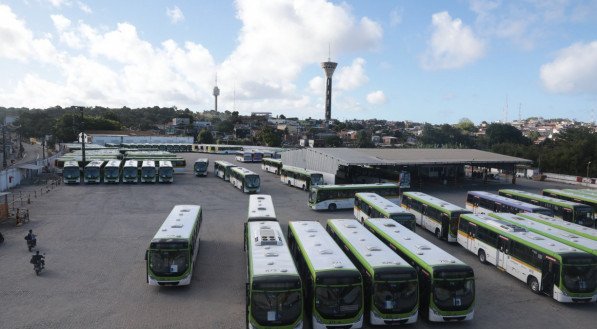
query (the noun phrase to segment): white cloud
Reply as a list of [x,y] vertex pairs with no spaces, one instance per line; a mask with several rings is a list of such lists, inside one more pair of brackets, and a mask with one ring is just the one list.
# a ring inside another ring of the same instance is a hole
[[380,105],[385,104],[387,100],[385,95],[383,91],[379,90],[370,93],[366,96],[367,102],[373,105]]
[[184,21],[184,16],[182,12],[178,6],[174,6],[174,8],[167,8],[166,11],[167,16],[169,17],[172,24],[176,24],[180,22]]
[[423,68],[432,70],[437,69],[453,69],[460,68],[477,60],[483,56],[485,52],[485,45],[483,41],[476,37],[472,30],[468,26],[464,25],[460,19],[452,19],[448,12],[441,12],[433,15],[432,18],[433,32],[426,51],[422,56],[421,61]]
[[325,89],[324,91],[325,85],[325,79],[321,76],[317,76],[315,77],[309,81],[309,91],[320,96],[325,94]]
[[65,30],[71,26],[71,21],[67,18],[61,15],[52,15],[50,16],[56,29],[60,32],[64,31]]
[[583,93],[581,92],[593,93],[597,93],[597,41],[593,41],[589,43],[576,43],[567,48],[560,50],[555,60],[541,66],[540,74],[543,84],[549,91],[559,93]]
[[401,24],[402,20],[403,13],[403,9],[397,7],[390,11],[390,26],[394,27]]
[[359,87],[368,82],[368,78],[365,73],[364,64],[365,66],[365,60],[361,58],[357,58],[353,60],[352,65],[348,66],[342,67],[336,72],[334,80],[334,85],[340,90],[351,90]]
[[90,14],[92,13],[92,9],[86,3],[79,1],[78,0],[77,4],[80,10],[88,14]]
[[68,0],[48,0],[48,1],[52,6],[56,7],[60,7],[64,4],[68,5],[70,1]]

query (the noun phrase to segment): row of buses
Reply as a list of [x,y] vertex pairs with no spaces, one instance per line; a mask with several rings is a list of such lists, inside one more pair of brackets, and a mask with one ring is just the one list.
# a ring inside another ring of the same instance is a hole
[[229,181],[232,185],[245,193],[259,193],[260,189],[260,179],[259,175],[243,167],[239,167],[226,161],[219,160],[214,162],[214,176],[221,178],[225,181]]
[[85,184],[114,183],[136,183],[140,182],[145,183],[153,183],[157,182],[164,183],[172,183],[174,170],[171,161],[137,160],[111,160],[107,161],[97,160],[92,160],[81,169],[77,161],[65,161],[63,168],[63,180],[65,184],[79,184],[82,179]]
[[324,181],[323,174],[315,171],[293,166],[283,165],[282,160],[270,158],[264,158],[262,161],[262,170],[279,175],[281,181],[289,186],[293,186],[305,190],[309,190],[313,187],[317,186],[324,185]]
[[271,197],[266,195],[251,195],[249,203],[249,209],[245,232],[245,249],[247,253],[247,328],[302,328],[304,312],[311,323],[311,328],[360,328],[366,323],[377,325],[396,325],[416,322],[419,315],[435,322],[469,320],[474,316],[475,287],[473,269],[417,235],[411,230],[388,218],[366,218],[363,224],[353,219],[329,219],[325,228],[316,221],[291,221],[288,226],[287,242],[276,218]]

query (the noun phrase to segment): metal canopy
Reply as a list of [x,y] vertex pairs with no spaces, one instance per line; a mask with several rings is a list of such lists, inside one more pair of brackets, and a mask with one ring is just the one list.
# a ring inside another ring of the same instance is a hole
[[43,169],[43,166],[32,164],[19,164],[15,167],[22,169],[34,170],[38,170]]

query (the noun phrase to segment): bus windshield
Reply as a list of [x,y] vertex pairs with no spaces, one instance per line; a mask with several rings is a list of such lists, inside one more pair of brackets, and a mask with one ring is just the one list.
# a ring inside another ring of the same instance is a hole
[[99,177],[100,169],[96,167],[91,167],[93,168],[86,168],[85,173],[86,171],[86,177],[91,178],[95,178]]
[[138,172],[136,167],[126,167],[123,169],[123,173],[124,177],[130,178],[131,177],[137,177]]
[[117,167],[106,167],[105,170],[105,177],[111,178],[115,178],[118,177],[119,172],[119,168]]
[[294,323],[301,314],[301,307],[302,303],[300,290],[292,291],[253,291],[251,295],[251,313],[254,319],[261,325],[268,325],[285,326]]
[[260,183],[260,177],[256,175],[249,175],[245,177],[245,182],[247,187],[252,188],[259,187]]
[[309,193],[309,201],[310,203],[314,203],[317,202],[317,190],[313,189],[311,189],[311,191]]
[[146,167],[142,168],[142,174],[144,177],[148,177],[155,176],[155,168],[153,167]]
[[167,177],[172,177],[173,173],[173,168],[169,167],[163,167],[165,168],[161,168],[160,171],[161,175]]
[[206,170],[207,168],[207,163],[203,162],[197,162],[194,164],[194,168],[196,172],[197,171],[201,172]]
[[594,226],[593,210],[589,207],[576,207],[575,210],[576,223],[583,226],[592,227]]
[[552,217],[554,216],[554,214],[552,210],[546,208],[544,209],[535,209],[534,208],[533,213],[536,213]]
[[182,274],[187,270],[189,263],[189,250],[150,250],[149,255],[149,266],[154,275],[166,277],[178,276]]
[[348,286],[317,286],[315,293],[315,306],[318,311],[323,317],[335,319],[344,318],[348,318],[356,316],[361,308],[362,296],[362,289],[360,285],[352,285]]
[[564,286],[571,292],[578,293],[586,293],[595,291],[597,287],[597,262],[595,257],[583,257],[565,258],[562,270],[563,282]]
[[311,174],[311,185],[314,186],[319,185],[323,185],[324,183],[323,175],[321,174]]
[[403,313],[412,310],[415,306],[417,302],[417,280],[412,281],[392,282],[378,282],[374,284],[374,288],[373,301],[377,309],[384,313]]
[[415,219],[412,215],[408,214],[395,214],[390,216],[390,218],[394,220],[398,223],[404,226],[413,231],[415,230],[416,223]]
[[80,176],[80,172],[78,167],[65,167],[63,170],[63,174],[65,178],[77,178]]
[[433,302],[441,309],[447,311],[467,310],[472,304],[474,299],[475,291],[474,278],[463,278],[461,279],[434,279],[433,290]]

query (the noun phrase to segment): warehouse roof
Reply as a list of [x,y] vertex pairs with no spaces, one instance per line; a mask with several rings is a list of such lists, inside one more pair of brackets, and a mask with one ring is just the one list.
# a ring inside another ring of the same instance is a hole
[[334,158],[344,165],[418,165],[441,164],[472,164],[503,163],[531,163],[532,161],[526,159],[473,149],[390,149],[368,148],[313,148],[305,150]]

